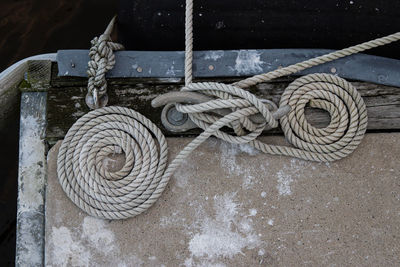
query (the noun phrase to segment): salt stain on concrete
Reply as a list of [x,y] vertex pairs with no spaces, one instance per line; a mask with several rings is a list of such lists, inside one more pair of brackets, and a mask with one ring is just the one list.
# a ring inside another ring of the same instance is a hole
[[215,217],[207,216],[203,218],[199,231],[192,236],[189,242],[188,247],[192,257],[185,260],[185,266],[209,266],[222,266],[217,259],[226,258],[231,258],[238,254],[243,254],[242,250],[246,248],[249,249],[254,249],[262,243],[257,234],[253,229],[252,220],[243,215],[239,204],[235,200],[235,193],[227,193],[221,196],[214,196],[214,205]]
[[144,263],[142,260],[134,255],[130,255],[128,258],[124,258],[122,262],[112,262],[112,255],[118,255],[120,251],[113,232],[107,229],[105,221],[90,216],[86,216],[80,225],[81,229],[70,229],[64,226],[58,227],[52,227],[49,243],[50,247],[50,252],[46,261],[53,263],[46,266],[95,266],[101,264],[121,266],[139,266]]
[[184,160],[175,173],[173,178],[179,188],[185,188],[188,184],[190,178],[188,174],[189,173],[195,173],[195,172],[198,167],[191,157],[189,157]]
[[51,251],[50,258],[51,265],[46,266],[88,266],[90,261],[91,255],[89,251],[85,247],[79,239],[73,238],[71,231],[67,228],[63,226],[59,227],[52,227],[52,232],[51,236],[50,243],[53,247]]
[[220,148],[221,156],[220,154],[221,163],[221,167],[228,171],[229,174],[232,175],[242,176],[244,180],[243,179],[243,184],[245,188],[250,188],[254,180],[251,176],[249,166],[241,166],[237,161],[237,157],[240,153],[244,153],[251,156],[257,155],[261,152],[247,144],[233,144],[225,142],[220,142]]
[[85,217],[83,221],[82,228],[82,237],[89,241],[90,245],[94,248],[105,253],[108,253],[116,249],[114,242],[114,235],[111,231],[106,228],[103,220],[100,220],[93,217]]
[[311,163],[305,161],[294,158],[290,160],[290,165],[288,166],[286,165],[276,173],[277,182],[277,186],[276,187],[280,196],[287,196],[292,194],[292,183],[296,180],[294,179],[298,178],[304,174],[304,170],[305,170],[309,167]]
[[292,193],[291,188],[291,184],[293,181],[293,180],[290,174],[286,173],[283,170],[279,170],[276,175],[277,175],[277,180],[278,184],[277,185],[277,189],[279,193],[279,195],[285,196],[293,194]]

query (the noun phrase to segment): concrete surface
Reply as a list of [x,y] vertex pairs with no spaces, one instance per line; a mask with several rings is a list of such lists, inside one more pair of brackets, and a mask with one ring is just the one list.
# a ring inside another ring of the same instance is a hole
[[[313,163],[291,158],[261,154],[247,146],[232,145],[211,138],[193,153],[175,175],[159,201],[146,213],[124,221],[104,221],[90,217],[76,207],[66,196],[58,183],[56,175],[56,162],[57,146],[50,151],[48,158],[48,181],[46,207],[46,266],[329,266],[395,266],[400,264],[400,149],[400,133],[387,134],[368,134],[358,149],[349,158],[329,164]],[[190,139],[168,139],[171,159]],[[264,137],[270,143],[282,143],[282,137]]]

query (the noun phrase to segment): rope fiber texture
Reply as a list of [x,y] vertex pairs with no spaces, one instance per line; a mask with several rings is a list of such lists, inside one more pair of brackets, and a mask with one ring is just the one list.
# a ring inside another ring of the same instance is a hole
[[[96,109],[83,116],[69,130],[59,150],[57,171],[60,183],[65,192],[76,205],[91,215],[107,219],[125,219],[139,214],[149,208],[163,192],[170,178],[187,156],[208,138],[213,135],[228,142],[238,144],[247,143],[265,153],[277,155],[293,156],[301,159],[324,162],[338,160],[352,153],[361,141],[365,133],[367,125],[367,113],[365,104],[361,96],[351,84],[343,79],[329,74],[311,74],[298,78],[287,87],[280,100],[279,107],[290,106],[290,112],[279,120],[286,138],[293,146],[277,146],[264,143],[257,139],[263,130],[279,126],[278,119],[271,113],[278,108],[275,104],[269,106],[244,88],[280,77],[290,75],[305,69],[372,48],[400,40],[400,32],[266,73],[248,78],[230,85],[212,82],[192,83],[193,43],[193,0],[186,0],[186,12],[185,85],[181,90],[205,94],[213,99],[199,104],[175,103],[178,112],[187,113],[191,120],[204,131],[187,145],[167,167],[167,144],[165,138],[159,129],[145,117],[131,109],[113,106]],[[97,89],[101,95],[106,89],[105,72],[111,68],[115,61],[112,51],[121,48],[110,42],[109,35],[95,40],[90,53],[92,59],[89,63],[89,90]],[[306,106],[326,110],[331,118],[329,125],[323,128],[317,128],[308,123],[305,114]],[[115,152],[119,147],[125,156],[125,165],[119,170],[115,172],[108,171],[103,165],[104,159]],[[257,114],[263,116],[263,121],[256,121],[251,118]],[[220,129],[227,126],[233,129],[234,135]],[[222,108],[232,110],[226,115],[221,113]]]
[[[75,204],[92,216],[109,219],[122,219],[134,216],[146,210],[156,201],[163,191],[168,181],[162,175],[166,167],[168,151],[165,137],[156,125],[139,113],[127,108],[114,106],[96,109],[84,115],[71,127],[62,143],[58,154],[57,165],[58,178],[63,189]],[[111,154],[115,153],[115,146],[121,148],[125,156],[125,164],[121,169],[115,172],[109,172],[104,166],[104,160]]]
[[106,94],[107,84],[105,76],[107,72],[113,68],[115,64],[115,56],[113,51],[123,50],[124,46],[118,43],[112,42],[111,37],[110,37],[116,18],[114,17],[108,26],[103,34],[98,37],[95,37],[91,42],[91,47],[89,53],[90,60],[88,64],[88,68],[87,72],[88,76],[88,92],[93,95],[96,95],[96,99]]

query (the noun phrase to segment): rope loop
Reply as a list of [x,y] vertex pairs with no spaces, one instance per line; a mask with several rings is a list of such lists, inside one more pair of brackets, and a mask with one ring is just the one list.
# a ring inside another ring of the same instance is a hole
[[[204,130],[223,117],[232,112],[237,111],[237,118],[225,125],[233,129],[236,135],[234,136],[220,130],[216,130],[213,134],[217,137],[232,143],[247,143],[255,139],[260,135],[267,125],[271,128],[278,127],[278,121],[272,115],[271,111],[276,110],[276,105],[271,102],[262,100],[258,98],[250,92],[234,86],[221,83],[208,82],[202,83],[192,83],[181,89],[184,91],[199,92],[216,98],[199,104],[186,104],[176,103],[176,109],[180,112],[188,114],[191,120],[198,126]],[[256,114],[261,115],[255,118]],[[238,112],[240,109],[243,113]]]

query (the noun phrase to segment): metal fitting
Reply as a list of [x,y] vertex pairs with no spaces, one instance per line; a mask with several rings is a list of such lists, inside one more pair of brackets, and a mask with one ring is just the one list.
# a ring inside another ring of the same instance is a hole
[[97,89],[94,89],[92,95],[89,91],[87,94],[85,98],[85,101],[88,106],[90,109],[94,109],[101,108],[106,106],[108,102],[108,95],[106,94],[102,95],[99,99]]

